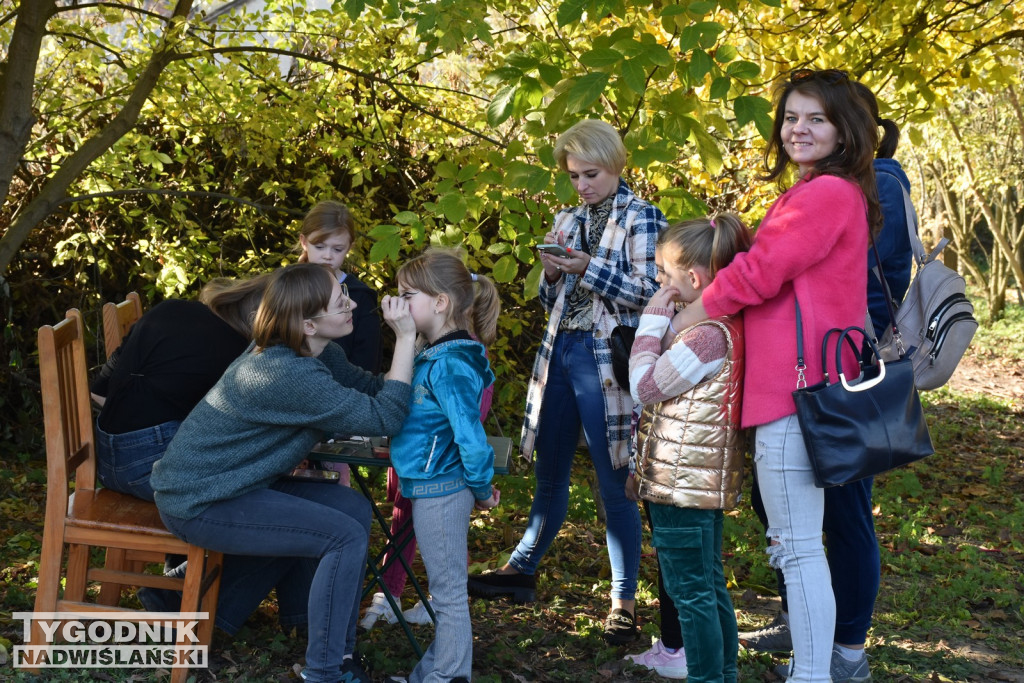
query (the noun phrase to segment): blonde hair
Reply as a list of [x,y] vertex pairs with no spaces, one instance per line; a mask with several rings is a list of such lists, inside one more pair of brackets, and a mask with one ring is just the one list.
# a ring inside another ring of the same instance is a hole
[[247,339],[252,339],[253,331],[253,321],[269,279],[269,273],[264,273],[245,279],[235,279],[224,277],[215,278],[205,285],[197,298],[239,334]]
[[571,155],[584,162],[600,166],[619,176],[627,163],[627,151],[618,132],[609,124],[603,121],[594,119],[585,119],[576,123],[558,137],[554,147],[554,156],[559,167],[567,172],[567,157]]
[[397,274],[397,280],[408,288],[416,289],[431,296],[446,294],[449,299],[449,320],[459,329],[467,329],[488,347],[496,339],[497,323],[500,312],[500,303],[496,286],[487,276],[472,274],[464,264],[456,250],[432,248],[402,265]]
[[659,234],[657,244],[659,248],[669,244],[675,244],[679,250],[679,259],[675,265],[682,269],[688,269],[696,265],[705,268],[712,280],[719,270],[729,264],[737,253],[748,251],[752,241],[749,229],[734,213],[723,213],[716,216],[691,219],[670,225]]
[[[356,238],[354,221],[346,205],[338,201],[326,200],[318,203],[309,211],[303,219],[300,234],[311,244],[317,244],[338,233],[344,233],[348,235],[350,243],[354,243]],[[304,262],[308,260],[307,255],[300,242],[297,247],[300,252],[299,262]]]
[[253,338],[260,350],[277,345],[287,345],[299,355],[306,356],[312,355],[303,330],[305,320],[326,310],[337,283],[330,268],[323,264],[300,263],[283,267],[271,274],[253,325]]

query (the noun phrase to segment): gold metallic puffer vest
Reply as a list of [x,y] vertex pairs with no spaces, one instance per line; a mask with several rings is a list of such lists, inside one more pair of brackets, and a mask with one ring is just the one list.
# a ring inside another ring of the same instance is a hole
[[[696,325],[714,325],[723,330],[728,341],[727,359],[718,373],[677,397],[644,408],[638,424],[635,475],[638,480],[640,498],[651,502],[686,508],[707,509],[731,509],[736,505],[741,489],[746,442],[745,434],[740,428],[744,349],[742,317],[729,316],[704,321]],[[692,327],[684,330],[676,337],[676,342]]]

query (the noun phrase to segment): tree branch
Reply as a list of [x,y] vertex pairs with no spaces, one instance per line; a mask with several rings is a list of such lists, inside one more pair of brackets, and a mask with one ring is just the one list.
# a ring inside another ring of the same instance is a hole
[[[133,128],[145,103],[168,64],[178,57],[173,46],[193,4],[193,0],[178,0],[169,18],[169,29],[155,53],[140,75],[124,106],[113,119],[69,156],[36,197],[28,203],[0,240],[0,274],[4,273],[29,233],[63,200],[70,185],[94,161]],[[51,10],[54,2],[27,2],[22,8],[34,8],[38,5]],[[0,185],[5,191],[5,199],[10,181],[9,174],[5,180],[0,167]],[[25,144],[21,144],[8,153],[17,158]],[[31,103],[31,98],[27,98],[25,107]]]

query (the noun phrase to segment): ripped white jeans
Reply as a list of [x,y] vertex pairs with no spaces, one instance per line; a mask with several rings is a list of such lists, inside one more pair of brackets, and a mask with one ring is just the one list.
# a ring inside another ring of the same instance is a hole
[[830,683],[830,665],[835,623],[835,602],[822,539],[824,490],[816,487],[797,417],[793,415],[756,427],[754,461],[769,525],[766,535],[771,543],[768,550],[771,565],[784,571],[788,595],[789,621],[794,651],[789,680],[807,683]]

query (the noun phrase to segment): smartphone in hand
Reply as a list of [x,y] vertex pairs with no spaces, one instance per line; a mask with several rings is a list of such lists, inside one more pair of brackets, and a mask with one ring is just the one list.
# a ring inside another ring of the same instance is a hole
[[564,258],[569,257],[569,252],[563,245],[543,243],[536,245],[538,249],[545,253]]

